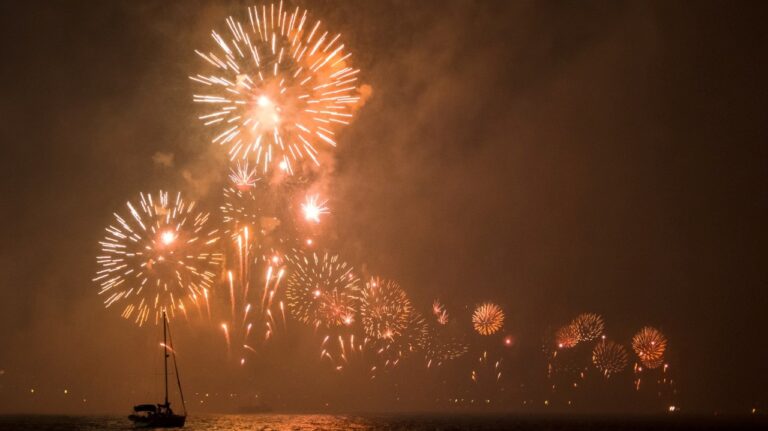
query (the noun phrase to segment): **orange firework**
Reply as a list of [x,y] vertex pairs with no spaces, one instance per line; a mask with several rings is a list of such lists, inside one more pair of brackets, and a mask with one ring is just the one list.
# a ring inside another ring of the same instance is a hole
[[359,71],[349,66],[350,56],[339,36],[322,29],[319,21],[311,23],[305,10],[287,11],[281,3],[250,7],[242,20],[231,17],[226,18],[227,30],[222,34],[212,30],[215,52],[194,51],[205,61],[207,71],[189,78],[200,85],[200,93],[194,95],[193,100],[210,108],[200,118],[206,126],[215,128],[213,143],[226,146],[231,159],[253,159],[261,172],[267,173],[275,168],[293,174],[296,162],[307,160],[319,165],[320,153],[336,146],[335,130],[349,123],[360,100],[357,77]]
[[105,303],[107,307],[119,302],[126,303],[122,313],[124,318],[132,318],[140,325],[146,322],[153,308],[156,323],[163,310],[172,315],[178,310],[186,314],[187,308],[185,304],[193,304],[199,307],[201,302],[206,304],[209,291],[223,258],[218,249],[219,231],[207,227],[208,214],[196,211],[194,202],[185,202],[179,193],[172,197],[166,192],[160,191],[157,196],[141,193],[137,206],[128,201],[129,217],[124,217],[115,213],[115,223],[106,228],[107,234],[101,242],[101,253],[97,258],[99,269],[94,280],[100,284],[99,294],[106,296]]
[[604,331],[604,323],[602,318],[600,315],[593,313],[582,313],[573,320],[571,324],[578,337],[578,341],[581,342],[591,341],[596,339],[603,335]]
[[459,335],[453,334],[449,331],[447,326],[436,326],[429,325],[423,335],[424,337],[421,343],[424,353],[427,368],[436,367],[441,366],[444,362],[458,358],[464,355],[468,350],[468,346]]
[[354,275],[352,267],[342,260],[336,255],[299,252],[288,258],[290,265],[290,274],[287,279],[287,288],[286,292],[287,304],[292,314],[303,323],[311,324],[317,327],[332,327],[351,324],[354,319],[360,296],[359,279]]
[[229,180],[240,190],[246,190],[255,186],[258,181],[260,180],[255,169],[250,169],[247,160],[244,164],[238,161],[235,167],[230,169]]
[[414,311],[409,299],[397,282],[374,277],[368,282],[363,290],[360,311],[363,327],[365,331],[369,336],[381,339],[392,339],[402,334],[407,327]]
[[417,311],[411,311],[408,318],[399,334],[387,337],[373,338],[369,346],[375,355],[373,359],[374,366],[370,369],[370,373],[373,379],[377,375],[377,371],[384,371],[397,366],[412,353],[420,350],[424,348],[425,342],[429,334],[429,329],[426,321]]
[[571,348],[577,345],[579,341],[579,333],[576,327],[572,323],[564,326],[557,330],[555,334],[555,342],[558,348],[565,349]]
[[315,223],[320,223],[320,216],[329,213],[329,209],[325,205],[328,201],[320,201],[319,196],[315,195],[309,195],[301,206],[304,216],[305,220]]
[[[234,239],[246,227],[250,229],[253,245],[261,249],[285,246],[289,242],[295,242],[301,234],[302,229],[307,223],[301,223],[306,216],[306,208],[300,208],[294,197],[303,191],[307,183],[295,176],[275,184],[269,184],[255,179],[246,166],[241,166],[229,176],[232,184],[223,189],[224,200],[221,208],[224,231]],[[328,212],[326,207],[319,206],[317,216]]]
[[476,308],[472,316],[472,320],[475,330],[482,335],[491,335],[502,329],[505,316],[502,310],[498,305],[491,303],[484,303]]
[[442,325],[446,325],[449,321],[449,317],[444,305],[438,300],[435,300],[433,303],[432,312],[435,317],[437,322]]
[[626,350],[623,346],[612,341],[603,340],[597,343],[593,350],[592,361],[596,368],[608,377],[625,369],[628,362],[628,356]]
[[633,349],[645,366],[652,369],[660,366],[663,362],[663,358],[667,343],[666,337],[658,330],[650,326],[646,326],[639,331],[632,339],[632,345]]

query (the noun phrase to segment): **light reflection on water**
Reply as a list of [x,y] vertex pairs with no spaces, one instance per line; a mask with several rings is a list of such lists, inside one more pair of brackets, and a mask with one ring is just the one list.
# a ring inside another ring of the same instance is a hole
[[[453,419],[441,419],[435,417],[379,416],[333,415],[319,414],[314,415],[300,414],[253,414],[251,415],[193,415],[188,418],[184,430],[201,431],[229,430],[234,431],[256,430],[261,431],[340,430],[417,430],[498,429],[498,423],[494,426],[481,425],[474,421],[460,425]],[[131,422],[125,416],[57,416],[14,415],[0,417],[0,430],[26,431],[31,430],[48,431],[71,430],[87,431],[106,430],[134,430]]]
[[[236,431],[255,430],[259,431],[348,430],[417,430],[438,430],[442,431],[455,430],[471,430],[522,429],[529,429],[544,430],[553,428],[538,424],[534,427],[507,416],[417,415],[364,415],[295,414],[201,415],[190,415],[183,430],[202,431]],[[134,430],[132,423],[123,415],[104,416],[0,415],[0,431],[10,430],[19,431],[69,431]]]
[[[191,415],[184,430],[201,431],[244,431],[256,430],[260,431],[347,430],[379,430],[392,431],[407,430],[422,431],[429,430],[442,431],[457,430],[574,431],[635,431],[664,429],[695,430],[768,429],[768,422],[762,418],[748,417],[736,417],[717,421],[715,417],[625,416],[575,416],[455,415],[364,415],[253,414],[249,415]],[[0,415],[0,431],[10,430],[17,431],[70,431],[133,430],[132,425],[125,416],[41,416],[19,415],[6,416]]]
[[260,415],[225,415],[190,417],[185,429],[194,430],[246,430],[275,431],[310,430],[367,430],[375,428],[374,424],[370,421],[360,417],[339,415],[272,415],[262,414]]

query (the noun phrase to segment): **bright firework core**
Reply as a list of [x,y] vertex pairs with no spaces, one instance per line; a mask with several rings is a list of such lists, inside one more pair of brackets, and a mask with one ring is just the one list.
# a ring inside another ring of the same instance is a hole
[[266,130],[274,129],[280,125],[280,108],[269,97],[262,95],[257,98],[256,105],[252,111],[253,125],[251,130],[255,131],[259,128]]
[[170,230],[166,230],[161,233],[160,238],[162,243],[167,246],[171,244],[176,240],[177,236],[174,232]]
[[315,223],[320,223],[320,214],[326,214],[329,212],[327,207],[325,205],[326,202],[319,202],[319,197],[316,195],[312,196],[308,196],[306,202],[302,204],[302,208],[306,220],[311,221]]

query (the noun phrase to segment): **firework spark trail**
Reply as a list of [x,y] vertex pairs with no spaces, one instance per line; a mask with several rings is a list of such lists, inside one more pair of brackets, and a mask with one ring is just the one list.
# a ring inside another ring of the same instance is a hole
[[472,320],[475,330],[482,335],[491,335],[502,329],[505,316],[502,310],[498,305],[491,303],[484,303],[476,308],[472,316]]
[[354,320],[360,296],[359,280],[355,275],[352,267],[340,259],[338,255],[311,253],[299,251],[288,258],[290,265],[290,273],[286,281],[286,297],[289,310],[294,317],[303,323],[312,325],[317,328],[321,326],[328,327],[347,325]]
[[310,24],[307,11],[297,7],[290,13],[281,3],[250,7],[244,20],[227,17],[227,33],[211,32],[217,52],[195,51],[212,73],[190,76],[191,80],[202,86],[200,93],[193,95],[193,101],[205,105],[209,112],[199,117],[204,124],[215,129],[213,143],[226,146],[231,159],[253,159],[261,172],[268,173],[276,168],[293,174],[299,161],[308,160],[318,166],[321,152],[337,147],[335,135],[338,128],[349,124],[360,101],[358,86],[358,70],[349,66],[350,57],[339,37],[321,29],[320,21]]
[[444,305],[438,300],[434,300],[432,308],[432,312],[435,317],[436,321],[441,325],[446,325],[449,320],[449,316],[447,311]]
[[487,351],[483,351],[479,357],[475,368],[471,370],[470,376],[473,383],[478,384],[490,383],[497,386],[500,382],[502,377],[502,368],[503,358],[492,359]]
[[[224,333],[229,351],[235,346],[243,346],[240,357],[241,365],[245,363],[243,355],[254,350],[252,346],[259,346],[266,342],[278,329],[287,330],[281,301],[282,283],[285,277],[286,270],[281,253],[269,249],[266,254],[256,246],[248,226],[242,228],[232,241],[234,256],[233,263],[227,273],[227,306],[221,308],[225,322],[221,324],[228,329]],[[275,310],[279,304],[280,311]]]
[[156,195],[140,193],[138,205],[127,202],[128,218],[114,212],[115,222],[105,229],[107,233],[100,243],[102,253],[96,257],[99,268],[94,279],[100,286],[99,294],[106,297],[104,302],[107,308],[119,302],[126,303],[121,315],[141,325],[148,320],[151,310],[155,311],[155,322],[159,320],[162,311],[167,311],[171,317],[177,309],[187,315],[187,304],[194,304],[200,311],[200,302],[207,302],[208,294],[223,258],[216,248],[220,239],[218,229],[207,229],[209,214],[196,211],[194,202],[186,203],[179,193],[171,196],[166,192],[161,191]]
[[248,162],[237,161],[236,166],[230,169],[229,179],[238,190],[246,190],[255,186],[261,179],[258,175],[256,169],[249,168]]

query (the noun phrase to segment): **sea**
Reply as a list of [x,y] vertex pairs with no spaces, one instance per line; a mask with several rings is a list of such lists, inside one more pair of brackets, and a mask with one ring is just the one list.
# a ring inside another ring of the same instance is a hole
[[[183,430],[197,431],[222,430],[234,431],[249,430],[267,431],[276,430],[294,431],[307,430],[411,430],[419,431],[432,430],[514,430],[553,431],[574,430],[578,431],[609,430],[654,430],[658,429],[697,430],[768,429],[768,421],[763,417],[734,417],[728,418],[706,417],[615,417],[565,416],[447,415],[362,415],[293,414],[254,414],[250,415],[190,415]],[[124,416],[66,416],[44,415],[0,415],[0,430],[24,431],[29,430],[51,431],[86,430],[133,430],[132,423]]]

